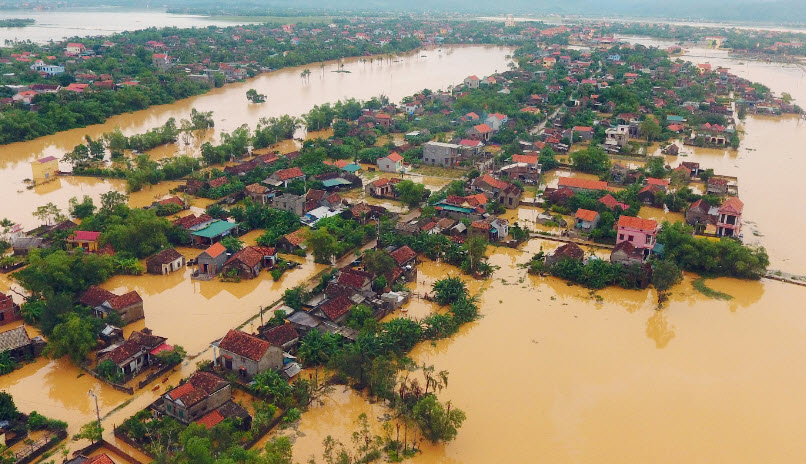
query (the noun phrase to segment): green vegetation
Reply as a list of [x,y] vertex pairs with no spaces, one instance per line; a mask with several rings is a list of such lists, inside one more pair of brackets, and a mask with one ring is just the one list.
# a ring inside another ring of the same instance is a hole
[[707,286],[707,279],[704,277],[699,277],[692,282],[693,288],[702,294],[710,298],[721,300],[729,300],[734,299],[732,295],[712,289]]

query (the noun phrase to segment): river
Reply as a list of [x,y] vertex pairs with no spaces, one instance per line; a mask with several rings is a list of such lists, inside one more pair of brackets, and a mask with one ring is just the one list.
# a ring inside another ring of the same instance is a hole
[[185,28],[215,26],[230,26],[235,23],[224,19],[193,15],[170,14],[161,9],[151,9],[111,7],[97,7],[93,8],[68,8],[42,11],[24,10],[0,10],[0,19],[19,18],[33,18],[37,23],[23,28],[0,28],[0,46],[6,45],[6,41],[29,41],[37,43],[47,43],[51,41],[59,41],[73,37],[106,36],[127,31],[151,28],[172,27]]
[[[285,69],[262,75],[244,82],[231,84],[202,95],[180,101],[110,118],[106,123],[67,131],[25,142],[0,146],[0,198],[15,198],[14,202],[0,209],[0,217],[7,217],[30,228],[37,225],[31,213],[39,206],[52,201],[65,211],[70,197],[88,195],[96,199],[103,193],[112,189],[125,190],[124,182],[117,180],[104,181],[96,179],[63,177],[29,190],[24,180],[31,177],[30,161],[47,156],[61,157],[82,141],[85,134],[95,138],[118,127],[126,134],[140,133],[162,124],[170,118],[188,118],[192,107],[200,111],[214,111],[215,136],[222,131],[231,131],[244,123],[254,128],[260,118],[288,114],[299,116],[318,104],[349,98],[365,99],[385,95],[394,102],[425,88],[444,89],[461,81],[470,74],[486,75],[506,69],[511,48],[492,46],[457,46],[413,52],[388,60],[370,62],[360,58],[342,60],[344,72],[336,72],[338,63],[332,62]],[[199,156],[193,145],[186,147],[179,142],[156,150],[158,157],[170,156],[178,151]],[[261,104],[248,103],[245,94],[251,87],[268,96],[268,102]],[[147,204],[156,196],[163,195],[164,191],[158,188],[156,192],[144,191],[137,194]],[[299,76],[303,69],[312,69],[312,73],[305,81]],[[61,165],[62,170],[69,170],[69,165]]]

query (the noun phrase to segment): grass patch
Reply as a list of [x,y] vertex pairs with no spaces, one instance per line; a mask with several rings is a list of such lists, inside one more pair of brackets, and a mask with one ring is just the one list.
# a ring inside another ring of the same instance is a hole
[[695,290],[706,296],[710,298],[728,301],[734,298],[730,295],[707,287],[706,282],[706,278],[702,277],[698,277],[692,284]]

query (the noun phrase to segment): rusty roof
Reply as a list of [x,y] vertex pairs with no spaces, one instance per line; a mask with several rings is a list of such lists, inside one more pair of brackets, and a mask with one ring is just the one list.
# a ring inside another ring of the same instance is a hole
[[395,261],[396,261],[399,266],[413,259],[417,256],[417,253],[407,245],[405,245],[390,253],[390,254]]
[[635,229],[648,232],[654,232],[657,227],[657,222],[653,220],[627,216],[621,215],[618,222],[618,227],[622,229],[622,227]]
[[259,361],[270,347],[270,343],[259,338],[241,331],[234,330],[230,330],[224,338],[219,343],[219,348],[250,359],[254,361]]
[[91,307],[95,307],[116,296],[114,293],[97,286],[93,285],[86,290],[82,295],[78,301],[82,304]]
[[344,296],[340,296],[334,299],[328,300],[319,307],[325,315],[330,319],[334,321],[348,312],[353,305],[351,301]]
[[279,347],[300,337],[298,333],[291,323],[284,323],[284,324],[273,328],[263,333],[262,337],[272,345]]
[[110,306],[114,309],[119,310],[143,302],[143,301],[139,294],[135,291],[131,291],[119,296],[115,296],[108,300]]

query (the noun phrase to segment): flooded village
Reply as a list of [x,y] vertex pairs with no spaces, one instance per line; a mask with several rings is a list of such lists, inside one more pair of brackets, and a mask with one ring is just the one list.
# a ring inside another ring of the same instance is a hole
[[[215,456],[246,462],[306,462],[310,457],[423,462],[646,460],[793,460],[804,454],[798,426],[804,410],[794,399],[806,379],[792,364],[806,351],[796,300],[802,296],[806,248],[797,245],[802,217],[797,214],[799,151],[806,133],[799,103],[806,100],[802,67],[734,58],[716,46],[686,46],[644,37],[613,35],[605,26],[478,23],[494,45],[447,44],[437,39],[468,27],[432,21],[412,34],[423,48],[272,70],[177,102],[110,117],[105,122],[0,146],[2,242],[8,246],[0,262],[0,373],[6,453],[15,462],[196,462],[192,442],[198,439]],[[383,42],[388,32],[362,25],[334,25],[349,42]],[[305,41],[316,27],[283,27],[271,33]],[[183,38],[165,36],[154,56],[179,53]],[[265,103],[252,103],[244,96],[250,88],[267,96]]]

